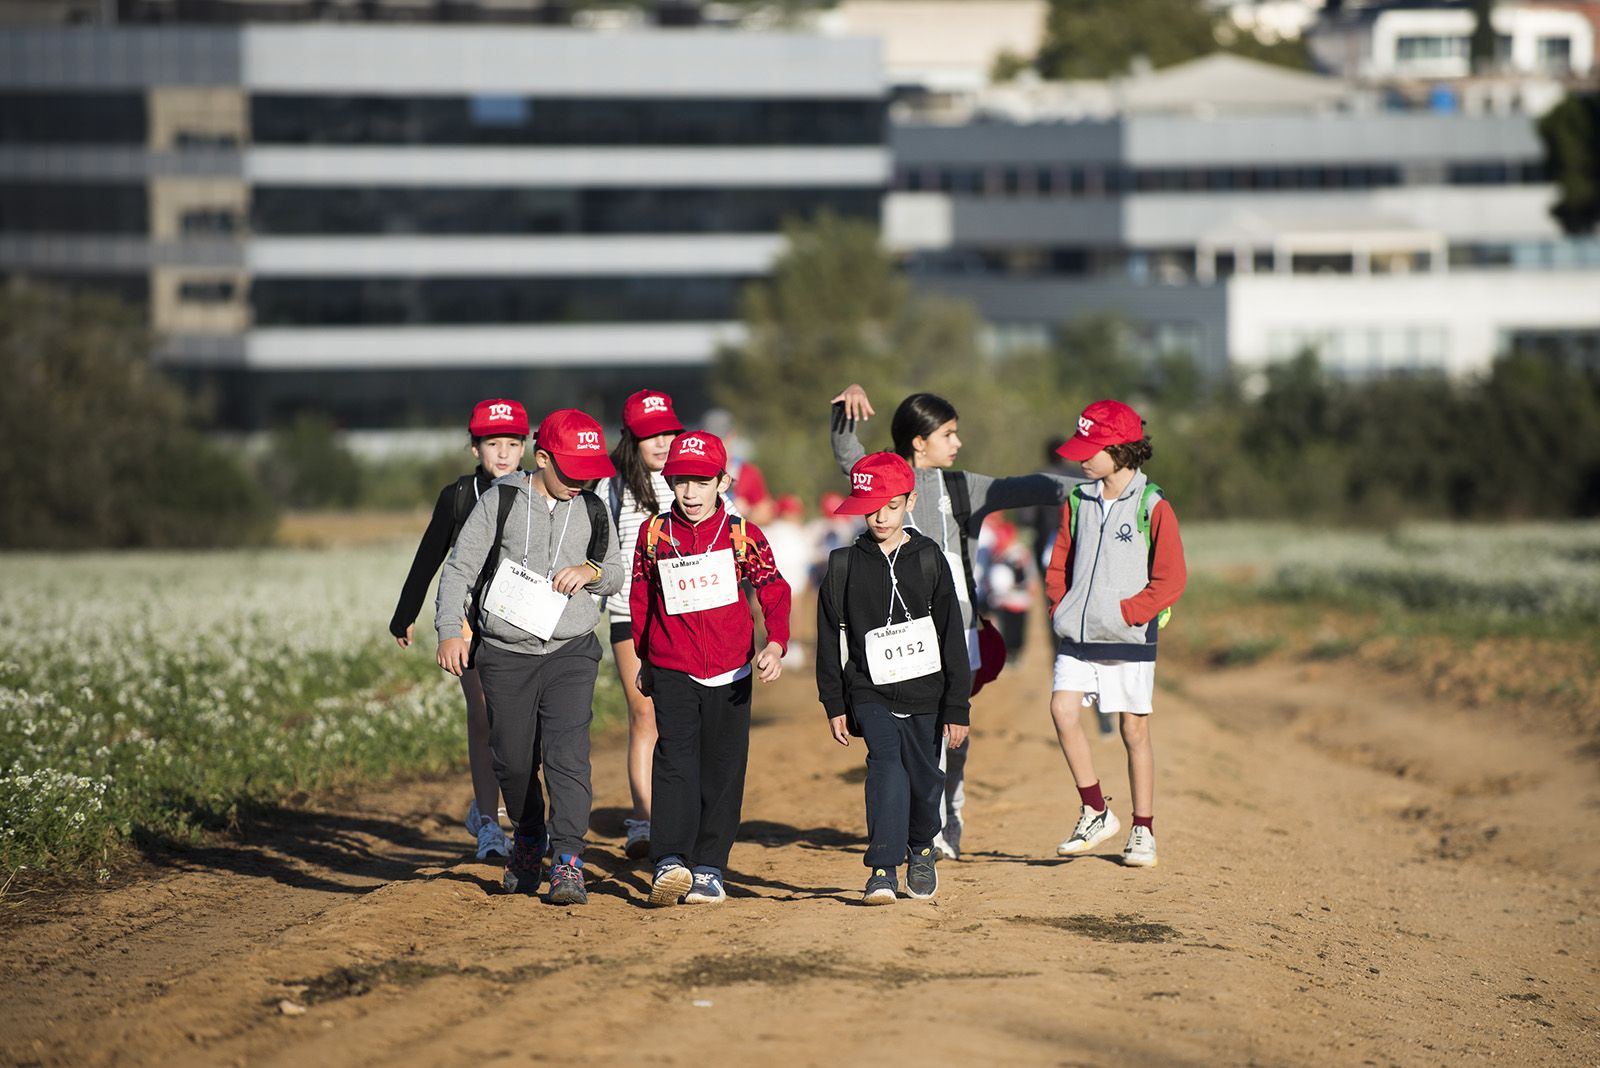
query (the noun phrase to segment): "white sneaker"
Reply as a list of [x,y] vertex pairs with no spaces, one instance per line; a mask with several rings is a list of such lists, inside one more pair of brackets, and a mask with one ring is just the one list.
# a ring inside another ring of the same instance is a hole
[[626,835],[624,853],[630,859],[639,859],[649,855],[651,832],[651,824],[649,819],[641,820],[628,818],[624,820]]
[[949,815],[948,821],[942,830],[935,838],[933,846],[938,857],[945,860],[959,860],[960,856],[962,834],[964,827],[964,819],[958,811]]
[[1132,830],[1122,855],[1123,862],[1125,866],[1153,867],[1157,865],[1156,846],[1154,835],[1150,828],[1135,825]]
[[1106,798],[1106,809],[1097,812],[1083,805],[1080,818],[1072,834],[1058,845],[1057,854],[1063,856],[1083,853],[1116,834],[1120,829],[1120,823],[1109,807],[1110,798]]
[[511,847],[509,840],[497,822],[484,819],[480,824],[477,834],[477,848],[476,855],[478,860],[485,860],[491,855],[502,857],[510,857]]

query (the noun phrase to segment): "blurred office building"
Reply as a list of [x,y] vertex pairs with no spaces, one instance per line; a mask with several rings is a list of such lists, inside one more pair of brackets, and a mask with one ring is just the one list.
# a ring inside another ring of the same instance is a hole
[[[1294,71],[1220,54],[1103,83],[1017,83],[989,88],[954,109],[947,95],[926,113],[898,104],[891,135],[896,177],[885,207],[885,233],[919,285],[975,302],[996,348],[1047,343],[1064,320],[1111,311],[1124,319],[1147,352],[1190,352],[1206,368],[1250,370],[1313,348],[1333,370],[1352,376],[1431,371],[1460,375],[1484,371],[1499,354],[1521,346],[1600,362],[1600,240],[1566,238],[1548,210],[1555,198],[1532,114],[1442,107],[1403,110],[1384,86]],[[1572,55],[1591,55],[1591,38],[1585,36]]]
[[[352,23],[10,28],[0,33],[0,272],[116,291],[147,305],[167,363],[179,377],[215,398],[221,423],[245,429],[271,425],[308,407],[330,412],[350,428],[458,422],[482,395],[516,395],[533,407],[583,403],[615,416],[622,397],[643,382],[675,393],[686,412],[706,407],[706,368],[720,340],[737,337],[741,286],[771,269],[785,219],[824,210],[877,223],[889,170],[878,42],[809,34],[646,28],[613,32],[507,25],[384,25]],[[228,0],[171,4],[123,2],[122,16],[227,19]],[[345,5],[377,21],[403,4]],[[456,17],[496,17],[488,5],[449,5]],[[336,18],[342,6],[327,4],[282,16]],[[445,5],[423,5],[410,18],[448,16]]]

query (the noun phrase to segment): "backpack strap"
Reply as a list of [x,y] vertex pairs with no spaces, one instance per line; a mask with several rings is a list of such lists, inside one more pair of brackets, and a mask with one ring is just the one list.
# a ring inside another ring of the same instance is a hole
[[950,499],[953,517],[958,528],[961,561],[969,593],[970,603],[976,612],[978,601],[977,591],[969,544],[968,524],[971,518],[970,496],[964,473],[941,471],[940,475],[944,488]]
[[848,660],[848,649],[845,602],[850,566],[849,556],[852,546],[846,545],[829,553],[825,583],[839,616],[838,637],[841,669]]
[[938,554],[931,554],[924,551],[919,554],[919,559],[928,597],[930,614],[938,576]]
[[609,510],[614,524],[621,530],[622,493],[620,475],[615,475],[607,480]]
[[652,517],[648,522],[645,546],[646,559],[653,564],[657,559],[659,542],[666,537],[665,526],[665,514],[659,514]]
[[741,516],[733,515],[730,525],[730,537],[734,551],[736,564],[741,581],[749,581],[748,576],[749,566],[756,548],[756,540],[748,533],[749,521]]
[[[1139,507],[1136,513],[1136,525],[1144,540],[1148,553],[1153,556],[1153,537],[1151,525],[1151,514],[1156,504],[1165,499],[1162,489],[1156,484],[1148,482],[1142,494]],[[1157,616],[1158,629],[1163,628],[1169,623],[1172,615],[1172,606],[1167,606]]]
[[1084,498],[1081,492],[1082,487],[1079,485],[1074,487],[1069,496],[1069,521],[1068,526],[1069,538],[1076,542],[1077,525],[1079,510]]
[[454,488],[454,494],[452,506],[452,521],[451,544],[453,546],[461,530],[477,503],[479,495],[476,489],[477,474],[475,472],[457,479]]
[[468,620],[472,628],[473,637],[469,647],[468,666],[475,665],[476,653],[481,642],[482,628],[480,622],[481,604],[484,593],[498,568],[504,531],[518,493],[517,487],[513,485],[501,485],[498,496],[495,535],[489,553],[472,589],[469,601]]
[[609,528],[607,507],[596,494],[588,490],[584,490],[579,492],[584,502],[591,527],[590,539],[586,551],[586,560],[598,565],[603,562],[609,547]]

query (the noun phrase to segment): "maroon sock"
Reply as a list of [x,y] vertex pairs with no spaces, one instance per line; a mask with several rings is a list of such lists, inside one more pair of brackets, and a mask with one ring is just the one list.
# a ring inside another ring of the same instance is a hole
[[1106,808],[1100,784],[1097,782],[1088,787],[1077,787],[1082,804],[1093,811],[1102,811]]
[[1153,835],[1153,816],[1134,816],[1133,823],[1133,827],[1144,827],[1149,830]]

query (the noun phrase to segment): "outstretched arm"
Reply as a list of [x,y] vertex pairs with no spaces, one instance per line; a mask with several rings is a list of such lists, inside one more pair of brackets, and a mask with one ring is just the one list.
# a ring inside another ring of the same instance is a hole
[[831,442],[836,462],[843,473],[848,474],[853,465],[866,454],[856,434],[856,423],[870,418],[875,412],[860,384],[852,384],[835,396],[831,402]]

